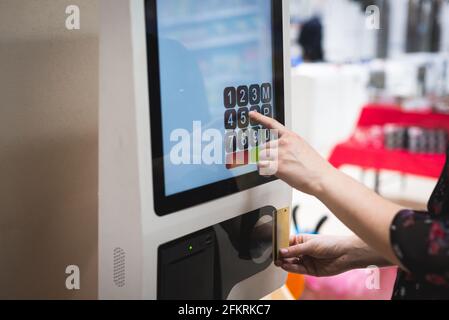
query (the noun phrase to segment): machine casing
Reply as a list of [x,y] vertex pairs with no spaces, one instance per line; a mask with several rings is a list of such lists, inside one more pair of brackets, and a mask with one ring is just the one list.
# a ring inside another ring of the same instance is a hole
[[[291,206],[291,188],[281,181],[275,181],[168,215],[160,217],[154,212],[153,193],[152,155],[150,131],[150,108],[148,83],[144,0],[102,0],[100,8],[101,20],[100,45],[100,134],[99,221],[99,299],[157,299],[158,248],[163,244],[254,210],[268,206],[283,208]],[[286,273],[272,265],[268,268],[236,285],[227,298],[232,299],[259,299],[285,284]],[[283,2],[284,42],[284,61],[285,113],[286,125],[290,127],[290,50],[288,0],[277,0]]]

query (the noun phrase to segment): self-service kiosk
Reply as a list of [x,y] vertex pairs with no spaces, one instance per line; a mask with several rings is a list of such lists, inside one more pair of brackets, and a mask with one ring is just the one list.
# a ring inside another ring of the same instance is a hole
[[274,178],[261,177],[257,171],[257,165],[249,161],[236,165],[226,160],[240,154],[245,159],[257,157],[257,141],[252,140],[248,133],[262,128],[249,120],[248,113],[253,110],[275,118],[288,126],[290,117],[289,23],[288,0],[101,0],[100,65],[100,143],[99,217],[99,299],[259,299],[285,284],[286,273],[273,265],[273,222],[278,210],[291,207],[291,189],[284,183]]

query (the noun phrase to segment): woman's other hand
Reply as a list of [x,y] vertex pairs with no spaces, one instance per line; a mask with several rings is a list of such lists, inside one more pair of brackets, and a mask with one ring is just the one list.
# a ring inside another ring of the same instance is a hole
[[321,236],[313,235],[300,235],[292,237],[289,248],[281,250],[280,256],[281,260],[276,261],[276,265],[291,273],[295,273],[320,277],[337,275],[352,269],[351,262],[351,251],[355,248],[352,243],[353,237],[347,237]]
[[276,261],[276,265],[291,273],[295,273],[320,277],[331,276],[337,275],[353,269],[364,268],[373,265],[383,267],[392,265],[379,255],[356,236],[339,237],[337,236],[312,235],[299,235],[291,238],[289,248],[280,251],[280,260]]

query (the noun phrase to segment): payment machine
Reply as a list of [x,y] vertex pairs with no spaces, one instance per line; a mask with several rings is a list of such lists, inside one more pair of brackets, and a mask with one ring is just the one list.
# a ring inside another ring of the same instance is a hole
[[264,129],[247,117],[250,111],[260,112],[289,126],[290,114],[289,25],[288,0],[102,0],[100,4],[101,20],[100,45],[100,142],[99,213],[99,299],[260,299],[285,284],[286,273],[273,265],[273,246],[276,241],[276,217],[279,211],[288,212],[291,204],[291,188],[274,177],[261,177],[257,171],[258,139],[254,134]]

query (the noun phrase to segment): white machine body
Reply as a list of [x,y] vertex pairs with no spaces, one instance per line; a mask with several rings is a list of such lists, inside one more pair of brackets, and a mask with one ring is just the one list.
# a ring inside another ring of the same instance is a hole
[[[157,299],[158,277],[158,247],[165,243],[265,206],[283,208],[291,206],[291,189],[284,183],[278,180],[161,217],[156,214],[154,207],[149,87],[148,83],[147,54],[144,0],[101,0],[100,64],[100,126],[99,229],[99,299]],[[271,266],[234,286],[226,299],[259,299],[279,288],[285,283],[286,273],[272,264]],[[278,0],[283,3],[284,35],[284,93],[286,126],[290,126],[290,91],[289,24],[288,1]]]

